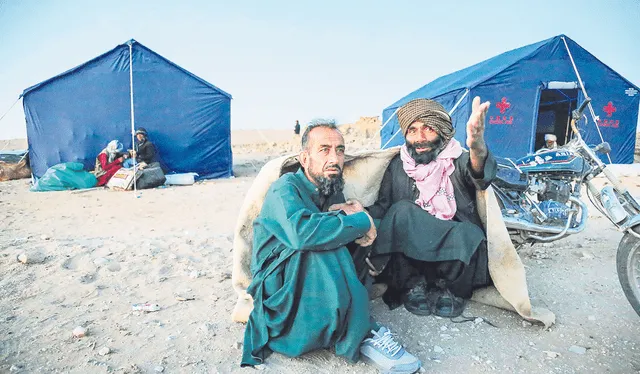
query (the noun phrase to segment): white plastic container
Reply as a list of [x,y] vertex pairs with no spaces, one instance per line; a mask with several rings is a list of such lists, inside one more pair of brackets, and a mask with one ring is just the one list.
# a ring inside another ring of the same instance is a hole
[[179,174],[166,174],[165,177],[166,178],[165,185],[191,185],[195,183],[195,177],[199,175],[196,173],[183,173]]

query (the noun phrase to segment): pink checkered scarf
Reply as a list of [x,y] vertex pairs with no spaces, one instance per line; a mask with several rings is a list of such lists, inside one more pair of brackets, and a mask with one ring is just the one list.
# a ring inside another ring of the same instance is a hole
[[403,168],[409,177],[416,181],[416,185],[420,193],[418,199],[414,202],[423,209],[437,218],[443,220],[450,220],[454,217],[457,208],[454,195],[454,190],[453,185],[449,177],[454,172],[455,168],[453,161],[462,154],[462,148],[459,142],[452,138],[435,160],[426,165],[416,163],[409,153],[406,145],[402,146],[401,151],[401,159],[403,162]]

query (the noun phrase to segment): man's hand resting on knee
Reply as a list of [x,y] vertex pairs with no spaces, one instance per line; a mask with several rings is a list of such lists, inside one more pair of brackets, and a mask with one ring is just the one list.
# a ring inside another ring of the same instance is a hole
[[345,214],[350,215],[361,212],[367,214],[371,224],[370,230],[362,237],[355,240],[355,243],[363,247],[370,246],[374,241],[377,235],[377,231],[374,223],[372,218],[364,208],[360,202],[354,199],[351,199],[344,203],[334,204],[329,207],[329,211],[343,210]]

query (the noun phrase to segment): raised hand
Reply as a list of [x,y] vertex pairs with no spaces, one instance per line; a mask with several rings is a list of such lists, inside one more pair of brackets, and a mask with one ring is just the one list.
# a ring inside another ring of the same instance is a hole
[[484,152],[486,148],[484,137],[486,114],[490,106],[490,102],[481,103],[480,97],[476,96],[473,100],[472,105],[472,112],[466,126],[467,136],[466,143],[469,150],[474,150]]

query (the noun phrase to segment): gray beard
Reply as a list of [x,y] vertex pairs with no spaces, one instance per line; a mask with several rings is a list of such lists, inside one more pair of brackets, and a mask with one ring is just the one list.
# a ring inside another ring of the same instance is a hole
[[342,191],[344,187],[344,179],[341,173],[334,177],[329,178],[322,175],[312,175],[317,185],[319,191],[322,196],[327,197],[331,196]]

